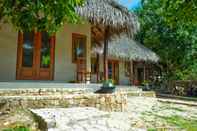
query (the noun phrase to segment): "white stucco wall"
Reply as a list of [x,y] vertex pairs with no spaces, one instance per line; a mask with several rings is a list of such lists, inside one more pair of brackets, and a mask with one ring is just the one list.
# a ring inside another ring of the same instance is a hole
[[[67,82],[73,80],[75,80],[76,72],[76,65],[72,63],[72,33],[76,33],[86,35],[87,37],[87,46],[86,44],[87,50],[87,54],[86,54],[89,59],[88,58],[87,64],[89,64],[88,69],[89,70],[91,69],[90,62],[90,53],[91,31],[90,24],[77,25],[67,24],[56,34],[55,56],[54,80],[57,81],[63,81]],[[16,80],[16,70],[17,50],[17,46],[18,32],[13,29],[10,25],[6,24],[7,25],[1,25],[0,34],[0,81],[12,81]]]
[[16,65],[17,43],[17,31],[14,30],[10,25],[6,24],[5,25],[1,25],[0,32],[0,81],[11,81],[15,80],[16,72]]
[[[57,81],[66,81],[64,82],[72,81],[76,79],[76,64],[72,63],[72,33],[77,33],[88,36],[87,37],[87,43],[86,47],[87,47],[88,54],[90,53],[91,33],[91,29],[89,24],[77,25],[66,24],[57,34],[56,37],[55,58],[55,68],[54,79]],[[86,60],[89,60],[91,56],[87,56],[89,59]]]

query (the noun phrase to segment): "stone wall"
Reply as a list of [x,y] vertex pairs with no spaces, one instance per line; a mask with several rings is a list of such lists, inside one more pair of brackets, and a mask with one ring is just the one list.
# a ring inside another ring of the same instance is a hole
[[197,95],[197,81],[193,81],[187,80],[189,81],[172,81],[170,82],[168,87],[170,88],[168,89],[170,93],[174,95],[185,96],[191,96],[196,97]]
[[65,108],[70,107],[95,107],[98,109],[106,111],[123,111],[127,109],[127,94],[122,92],[118,92],[111,94],[96,94],[89,92],[85,92],[85,90],[69,89],[70,90],[54,89],[30,89],[32,90],[25,89],[23,89],[18,90],[10,90],[6,92],[5,91],[0,91],[0,110],[13,109],[16,107],[23,108],[46,108],[61,107]]

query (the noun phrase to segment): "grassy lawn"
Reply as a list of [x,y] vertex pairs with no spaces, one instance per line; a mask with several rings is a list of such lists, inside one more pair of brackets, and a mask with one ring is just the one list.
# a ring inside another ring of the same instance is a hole
[[30,131],[30,129],[24,126],[16,126],[12,128],[8,128],[1,130],[4,131]]
[[[169,127],[175,127],[175,129],[177,128],[179,130],[193,131],[197,131],[197,118],[195,117],[194,117],[191,119],[176,115],[168,116],[158,115],[157,112],[145,112],[147,113],[143,113],[143,115],[150,115],[154,116],[157,120],[161,120],[166,122],[166,124],[167,122]],[[179,108],[173,107],[167,107],[164,109],[169,110],[173,110],[175,111],[184,112],[184,110]],[[148,131],[157,131],[159,130],[155,128],[152,128],[148,129]]]
[[182,130],[187,131],[197,131],[197,118],[196,111],[192,110],[192,107],[183,106],[177,105],[172,104],[160,103],[160,105],[153,106],[150,111],[141,112],[142,116],[141,118],[147,123],[148,123],[153,126],[148,126],[148,131],[164,131],[172,129],[174,131],[178,131]]
[[[197,118],[196,120],[192,120],[186,119],[180,116],[169,116],[171,117],[159,116],[157,115],[156,117],[161,119],[165,121],[169,124],[169,127],[173,127],[174,129],[178,131],[180,130],[193,131],[197,131]],[[149,128],[148,131],[165,131],[165,129],[157,128]]]
[[197,119],[186,119],[180,116],[172,116],[168,117],[162,116],[157,116],[163,119],[168,123],[182,129],[184,129],[188,131],[197,131]]

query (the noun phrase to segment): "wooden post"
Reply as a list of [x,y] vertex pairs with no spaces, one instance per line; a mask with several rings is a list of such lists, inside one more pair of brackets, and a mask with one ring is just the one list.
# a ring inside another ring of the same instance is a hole
[[148,62],[146,65],[146,78],[149,82],[150,78],[150,75],[149,77],[150,71],[150,66]]
[[134,85],[133,81],[134,83],[134,72],[133,65],[133,61],[130,61],[130,81],[131,85]]
[[97,80],[97,84],[99,81],[99,54],[97,52],[96,57],[96,70]]
[[105,33],[104,36],[105,34],[104,39],[104,60],[103,58],[104,62],[104,67],[103,65],[104,69],[104,79],[105,81],[108,80],[108,57],[107,59],[108,55],[108,39],[109,27],[106,27],[105,29]]
[[146,63],[144,61],[144,82],[146,79]]

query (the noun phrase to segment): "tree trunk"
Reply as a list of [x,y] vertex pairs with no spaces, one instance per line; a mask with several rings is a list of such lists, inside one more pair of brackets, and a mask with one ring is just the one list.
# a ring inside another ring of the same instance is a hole
[[103,58],[104,62],[104,67],[103,65],[104,69],[104,79],[105,81],[108,80],[108,57],[107,59],[108,55],[108,37],[109,29],[107,26],[105,29],[105,33],[104,36],[105,34],[104,39],[104,60]]

